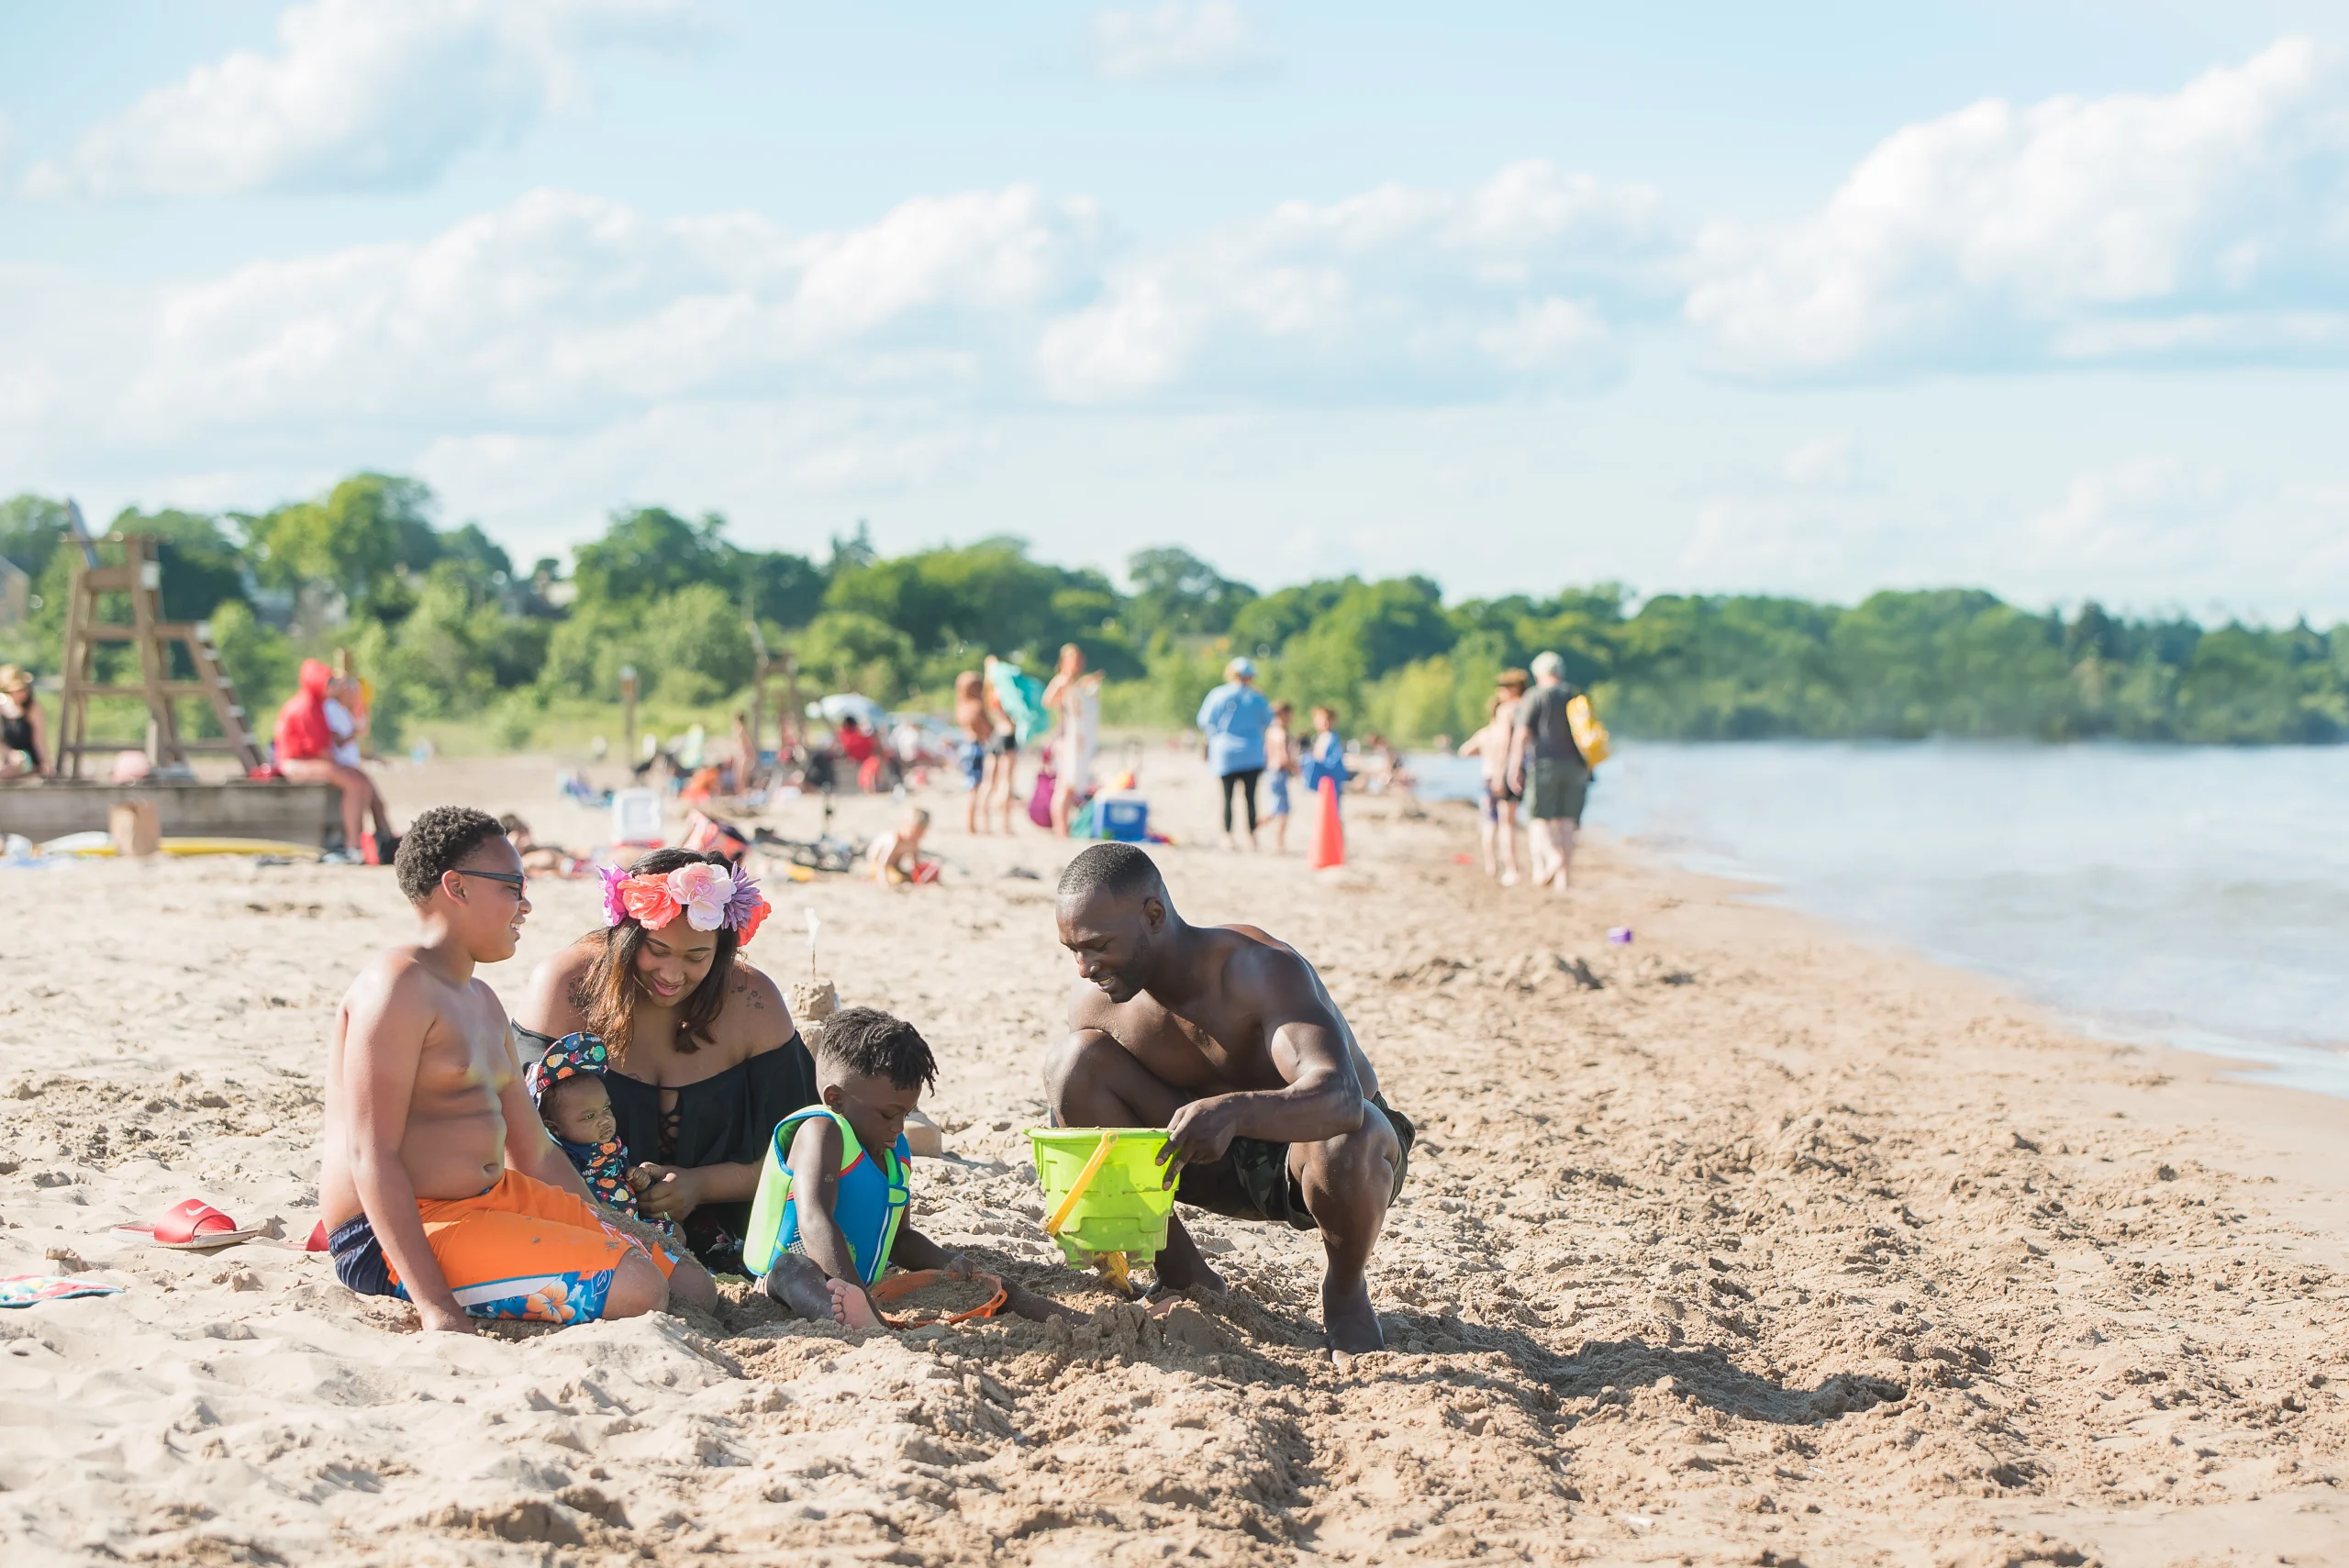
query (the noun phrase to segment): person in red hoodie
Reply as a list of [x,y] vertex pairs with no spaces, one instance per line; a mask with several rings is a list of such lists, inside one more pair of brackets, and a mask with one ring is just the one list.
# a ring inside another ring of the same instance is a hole
[[333,672],[318,660],[305,660],[300,670],[300,689],[281,707],[275,732],[273,762],[281,774],[296,782],[332,783],[340,790],[344,848],[338,857],[356,862],[360,858],[364,814],[374,793],[371,781],[358,770],[333,761],[334,738],[324,707]]

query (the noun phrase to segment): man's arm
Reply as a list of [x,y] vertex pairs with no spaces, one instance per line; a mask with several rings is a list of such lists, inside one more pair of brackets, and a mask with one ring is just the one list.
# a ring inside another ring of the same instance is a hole
[[426,1239],[412,1182],[400,1156],[425,1040],[435,1015],[421,993],[422,973],[412,967],[386,979],[380,972],[367,976],[346,1005],[343,1076],[351,1099],[344,1120],[352,1179],[365,1217],[427,1330],[471,1333],[473,1322],[456,1303]]
[[1521,722],[1513,717],[1510,723],[1506,775],[1510,789],[1521,794],[1524,783],[1525,761],[1530,733]]
[[1360,1129],[1365,1104],[1344,1028],[1321,997],[1303,960],[1292,953],[1268,950],[1243,960],[1258,972],[1242,979],[1263,988],[1265,1048],[1286,1084],[1283,1088],[1209,1096],[1183,1105],[1169,1121],[1165,1162],[1171,1185],[1182,1163],[1208,1163],[1221,1158],[1236,1135],[1276,1142],[1316,1142]]

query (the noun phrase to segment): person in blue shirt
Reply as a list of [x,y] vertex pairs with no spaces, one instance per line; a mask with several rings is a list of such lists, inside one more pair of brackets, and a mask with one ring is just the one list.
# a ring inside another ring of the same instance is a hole
[[1196,720],[1207,741],[1208,763],[1221,782],[1223,807],[1223,840],[1226,850],[1235,849],[1233,804],[1235,792],[1243,797],[1250,848],[1257,848],[1257,784],[1266,765],[1265,733],[1273,719],[1272,705],[1255,686],[1256,670],[1251,659],[1236,657],[1226,666],[1226,682],[1207,695]]

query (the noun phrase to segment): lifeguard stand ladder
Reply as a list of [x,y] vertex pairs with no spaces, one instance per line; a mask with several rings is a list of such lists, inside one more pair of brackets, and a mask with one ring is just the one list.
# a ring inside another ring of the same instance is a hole
[[[108,537],[122,547],[122,564],[102,565],[85,535],[74,540],[83,549],[83,562],[73,573],[66,621],[58,758],[68,778],[81,778],[83,754],[123,751],[121,744],[89,740],[88,706],[91,697],[142,697],[151,717],[148,749],[155,766],[184,765],[193,752],[232,753],[247,773],[265,762],[206,623],[166,622],[161,617],[161,566],[153,536],[116,534]],[[139,684],[99,684],[95,671],[95,651],[101,642],[130,642],[139,651]],[[194,740],[182,736],[173,703],[190,696],[210,701],[224,738]],[[133,617],[128,623],[102,618],[101,606],[106,595],[127,595]],[[175,645],[185,648],[195,678],[173,678],[170,651]]]

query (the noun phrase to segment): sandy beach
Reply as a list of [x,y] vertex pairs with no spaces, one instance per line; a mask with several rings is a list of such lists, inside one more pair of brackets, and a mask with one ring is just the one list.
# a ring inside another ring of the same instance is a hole
[[[778,914],[747,955],[785,982],[806,973],[802,906],[824,922],[820,965],[845,998],[904,1013],[935,1045],[945,1072],[930,1107],[955,1158],[918,1162],[916,1220],[931,1235],[1096,1315],[1081,1329],[1008,1322],[891,1336],[796,1324],[733,1285],[718,1314],[466,1339],[418,1335],[404,1305],[351,1296],[301,1244],[315,1218],[324,1041],[338,996],[364,956],[412,929],[389,873],[214,859],[7,872],[0,929],[0,1274],[74,1272],[123,1290],[0,1315],[0,1555],[9,1566],[101,1561],[225,1563],[1598,1562],[1948,1564],[2349,1563],[2349,1105],[2238,1082],[2225,1062],[2086,1040],[1991,986],[1598,841],[1564,905],[1497,891],[1455,856],[1475,847],[1470,808],[1353,802],[1347,869],[1184,847],[1159,858],[1189,918],[1259,922],[1314,960],[1421,1140],[1371,1273],[1392,1351],[1335,1367],[1319,1348],[1314,1238],[1208,1218],[1197,1229],[1233,1291],[1158,1320],[1058,1263],[1024,1160],[1071,974],[1049,917],[1063,844],[963,838],[956,798],[930,797],[955,873],[932,889],[768,883]],[[552,800],[552,758],[406,767],[383,775],[399,814],[448,801],[523,812],[543,840],[595,843],[601,817]],[[486,976],[512,1004],[534,964],[600,922],[593,883],[538,881],[521,955]],[[196,1256],[111,1229],[195,1195],[286,1237]],[[1204,845],[1212,799],[1190,762],[1156,755],[1143,782],[1177,837]],[[841,825],[873,832],[891,807],[857,801]],[[793,802],[763,819],[805,833],[816,807]]]

